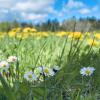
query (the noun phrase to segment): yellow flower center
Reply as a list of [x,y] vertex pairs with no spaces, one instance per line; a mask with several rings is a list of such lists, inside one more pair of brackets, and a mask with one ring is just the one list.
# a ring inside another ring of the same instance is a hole
[[32,75],[28,75],[28,78],[32,78]]
[[44,70],[44,73],[49,73],[49,71],[46,67]]
[[86,70],[86,74],[90,75],[89,74],[92,72],[90,70]]
[[3,64],[3,67],[6,67],[6,64]]

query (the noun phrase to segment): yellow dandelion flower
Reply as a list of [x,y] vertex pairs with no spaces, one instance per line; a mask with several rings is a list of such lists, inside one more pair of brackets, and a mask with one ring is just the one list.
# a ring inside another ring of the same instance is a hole
[[74,33],[70,33],[69,36],[70,38],[79,39],[83,39],[84,36],[83,35],[81,32],[72,32]]
[[94,35],[96,39],[100,39],[100,34],[98,33],[97,33]]
[[57,32],[56,36],[62,37],[67,35],[67,32],[61,31],[62,32]]
[[38,31],[34,28],[32,28],[31,30],[32,32],[36,32]]
[[10,31],[16,32],[20,32],[21,30],[21,28],[14,28]]
[[25,32],[26,33],[31,31],[31,28],[29,27],[25,28],[24,27],[23,32]]
[[16,32],[12,31],[11,31],[7,34],[11,37],[15,37],[16,36]]
[[90,46],[98,46],[99,44],[99,42],[93,39],[88,39],[87,41]]

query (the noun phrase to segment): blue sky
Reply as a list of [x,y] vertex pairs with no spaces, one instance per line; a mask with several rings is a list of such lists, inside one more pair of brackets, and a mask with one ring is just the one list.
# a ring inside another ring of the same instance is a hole
[[56,18],[60,21],[65,20],[63,19],[71,18],[73,16],[77,17],[75,18],[85,17],[90,16],[88,17],[95,16],[96,18],[100,18],[100,10],[99,12],[100,6],[100,0],[0,0],[0,22],[3,21],[12,21],[16,19],[16,20],[21,21],[31,21],[36,23],[37,22],[42,22],[48,19],[52,19]]

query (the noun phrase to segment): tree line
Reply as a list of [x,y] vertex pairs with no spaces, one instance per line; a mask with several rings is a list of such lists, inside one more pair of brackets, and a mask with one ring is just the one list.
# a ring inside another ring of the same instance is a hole
[[47,21],[40,23],[35,24],[31,23],[24,22],[20,23],[22,22],[17,22],[16,20],[12,22],[1,22],[0,25],[0,31],[5,31],[7,32],[13,28],[20,27],[22,28],[27,27],[34,27],[38,30],[36,31],[50,31],[54,32],[59,31],[79,31],[83,32],[92,31],[100,31],[100,19],[96,19],[95,17],[90,17],[77,19],[74,17],[72,17],[72,18],[64,20],[65,21],[60,22],[56,19],[50,20],[49,18]]

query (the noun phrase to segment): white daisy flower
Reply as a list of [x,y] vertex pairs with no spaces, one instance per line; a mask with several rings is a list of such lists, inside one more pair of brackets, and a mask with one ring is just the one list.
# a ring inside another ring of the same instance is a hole
[[33,81],[37,80],[37,76],[31,71],[28,71],[30,72],[27,72],[24,74],[24,78],[28,81]]
[[54,65],[53,70],[55,73],[61,69],[59,66],[55,66]]
[[0,69],[7,70],[8,70],[9,67],[9,63],[6,61],[1,61],[0,64]]
[[91,76],[95,70],[94,67],[85,67],[80,70],[80,74],[83,76]]
[[7,60],[9,62],[16,62],[17,61],[17,57],[15,56],[9,56]]
[[53,70],[50,68],[46,67],[42,66],[44,67],[39,67],[38,69],[40,73],[44,74],[46,76],[53,76],[55,74]]

